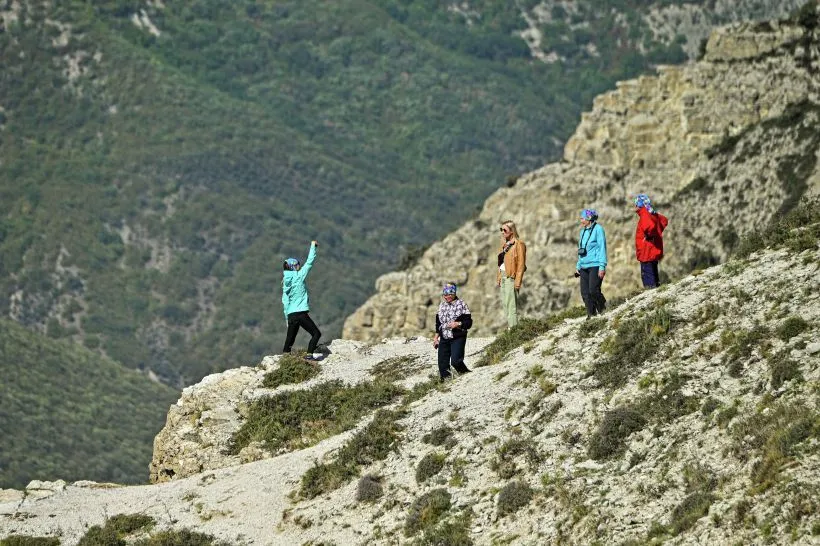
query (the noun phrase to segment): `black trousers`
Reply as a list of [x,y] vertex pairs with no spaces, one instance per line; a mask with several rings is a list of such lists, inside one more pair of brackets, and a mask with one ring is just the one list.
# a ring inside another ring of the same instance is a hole
[[606,300],[601,291],[602,280],[598,276],[599,267],[592,267],[590,268],[583,268],[579,270],[580,274],[580,289],[582,298],[586,307],[588,317],[604,312]]
[[308,345],[308,353],[314,352],[321,336],[321,332],[310,317],[307,311],[288,314],[288,327],[284,346],[283,353],[287,353],[291,352],[292,347],[295,341],[299,328],[302,327],[311,335],[311,339]]
[[466,341],[466,336],[458,338],[448,339],[441,337],[439,338],[438,353],[438,364],[441,380],[451,376],[450,366],[460,373],[466,373],[471,371],[464,365],[464,360]]

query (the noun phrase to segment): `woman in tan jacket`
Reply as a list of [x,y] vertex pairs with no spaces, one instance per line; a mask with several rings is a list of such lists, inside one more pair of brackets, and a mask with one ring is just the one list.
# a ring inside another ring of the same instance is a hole
[[509,220],[502,222],[500,229],[502,236],[498,257],[497,287],[500,287],[502,304],[509,328],[514,327],[518,322],[517,306],[519,291],[522,284],[523,275],[526,269],[526,245],[520,239],[514,222]]

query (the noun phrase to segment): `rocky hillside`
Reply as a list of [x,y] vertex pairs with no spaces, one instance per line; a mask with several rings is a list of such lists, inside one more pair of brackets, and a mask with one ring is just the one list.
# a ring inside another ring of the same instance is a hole
[[139,514],[157,525],[142,538],[167,529],[192,529],[231,544],[458,544],[593,543],[762,544],[787,536],[793,544],[815,543],[820,530],[820,342],[820,298],[815,281],[820,270],[820,231],[815,204],[799,209],[765,236],[745,240],[735,259],[630,299],[596,319],[571,318],[573,310],[544,321],[529,321],[495,339],[470,339],[467,358],[474,372],[443,384],[428,376],[434,365],[429,339],[395,339],[374,345],[351,341],[335,341],[319,369],[296,358],[268,357],[257,368],[243,368],[211,376],[182,393],[155,445],[153,479],[165,483],[136,487],[113,487],[90,483],[31,483],[26,491],[0,491],[0,535],[55,536],[70,545],[115,514]]
[[816,5],[789,21],[738,25],[716,31],[709,38],[703,60],[683,66],[661,66],[657,74],[619,83],[616,90],[597,97],[564,149],[564,160],[520,177],[488,198],[479,216],[429,248],[412,268],[381,276],[376,283],[376,294],[345,321],[344,338],[374,341],[396,335],[417,335],[430,330],[441,283],[455,280],[474,314],[476,334],[489,336],[505,325],[494,283],[499,221],[513,219],[528,247],[528,267],[522,292],[524,316],[543,316],[578,300],[577,280],[573,279],[578,211],[586,207],[598,209],[607,232],[610,264],[603,292],[610,298],[628,294],[640,286],[633,239],[636,220],[629,198],[638,192],[648,192],[659,210],[671,218],[666,237],[667,255],[661,267],[662,275],[674,278],[699,267],[716,264],[725,259],[741,236],[793,207],[801,196],[816,194],[820,185],[816,159],[820,148],[820,78],[820,40]]

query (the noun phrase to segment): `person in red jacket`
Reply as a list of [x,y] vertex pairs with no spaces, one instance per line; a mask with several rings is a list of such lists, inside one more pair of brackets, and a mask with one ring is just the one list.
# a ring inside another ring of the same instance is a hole
[[650,199],[646,194],[639,194],[634,199],[635,209],[639,218],[635,236],[636,256],[641,265],[641,276],[644,288],[657,288],[660,284],[658,264],[663,257],[663,241],[662,234],[668,223],[668,219],[655,211],[652,207]]

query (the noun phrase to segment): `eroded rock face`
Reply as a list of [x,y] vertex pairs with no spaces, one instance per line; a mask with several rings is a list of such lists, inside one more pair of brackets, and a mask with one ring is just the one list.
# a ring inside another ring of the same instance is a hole
[[479,216],[429,248],[413,268],[381,276],[376,283],[376,294],[345,321],[344,338],[373,341],[396,335],[410,336],[432,331],[441,284],[450,280],[460,284],[460,295],[471,307],[476,335],[491,335],[506,326],[494,282],[499,222],[513,218],[528,248],[528,269],[525,275],[521,309],[525,316],[541,316],[580,300],[573,273],[578,230],[576,217],[580,208],[596,208],[606,230],[610,263],[603,291],[609,299],[640,289],[640,279],[634,253],[635,216],[630,197],[640,192],[648,192],[659,211],[671,219],[665,235],[666,253],[661,274],[675,277],[696,267],[721,261],[744,234],[792,206],[799,196],[818,192],[817,155],[820,145],[815,135],[820,131],[817,106],[820,87],[817,32],[796,22],[745,24],[718,30],[710,38],[703,61],[679,67],[660,67],[657,75],[619,83],[616,90],[597,97],[565,148],[564,160],[520,177],[514,187],[497,190],[486,202]]

